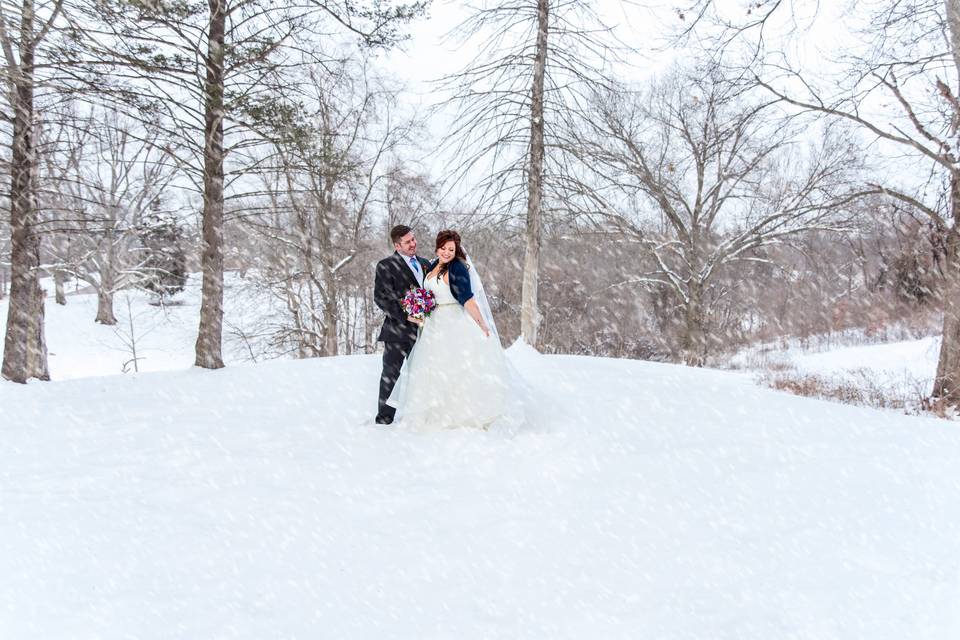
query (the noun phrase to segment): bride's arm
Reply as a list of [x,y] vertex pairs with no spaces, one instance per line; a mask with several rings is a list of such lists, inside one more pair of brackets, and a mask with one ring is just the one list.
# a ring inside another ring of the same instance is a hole
[[449,285],[454,296],[470,316],[480,327],[485,335],[489,337],[490,331],[475,300],[470,284],[470,278],[466,264],[458,260],[454,260],[450,265],[447,275]]
[[485,335],[489,337],[490,333],[489,328],[484,320],[477,304],[474,298],[470,298],[464,305],[464,308],[467,312],[480,327]]

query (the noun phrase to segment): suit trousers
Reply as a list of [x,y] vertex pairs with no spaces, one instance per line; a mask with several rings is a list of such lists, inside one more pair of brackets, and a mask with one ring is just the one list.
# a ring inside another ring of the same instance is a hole
[[379,389],[379,402],[376,422],[380,424],[391,424],[395,416],[396,409],[386,403],[399,377],[401,368],[404,361],[413,348],[415,341],[384,341],[383,365]]

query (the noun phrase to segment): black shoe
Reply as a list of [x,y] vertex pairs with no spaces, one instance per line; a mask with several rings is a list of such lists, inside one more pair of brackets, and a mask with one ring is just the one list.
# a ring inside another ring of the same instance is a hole
[[378,417],[377,419],[376,417],[375,423],[379,425],[388,425],[392,424],[393,420],[392,418],[382,418]]

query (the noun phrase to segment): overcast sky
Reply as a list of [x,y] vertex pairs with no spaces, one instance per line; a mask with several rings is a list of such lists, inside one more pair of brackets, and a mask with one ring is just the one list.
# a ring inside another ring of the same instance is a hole
[[[766,49],[783,51],[793,67],[802,69],[823,87],[831,87],[831,75],[840,68],[837,60],[860,46],[854,31],[863,11],[856,13],[856,3],[826,3],[795,0],[784,4],[764,30]],[[427,17],[416,21],[409,27],[410,39],[398,49],[381,55],[379,63],[390,76],[406,85],[402,103],[421,109],[440,98],[430,81],[463,68],[476,53],[479,40],[460,44],[443,37],[468,15],[470,3],[459,0],[434,0]],[[595,6],[605,22],[616,29],[617,36],[626,44],[637,49],[617,74],[622,79],[635,82],[638,86],[676,59],[687,61],[703,53],[694,42],[688,50],[671,46],[671,36],[684,25],[675,16],[676,1],[623,3],[617,0],[596,0]],[[714,0],[714,6],[732,20],[746,20],[747,0]],[[427,124],[430,130],[426,138],[440,139],[449,125],[442,116],[434,116]],[[451,159],[439,159],[426,148],[422,159],[435,176],[439,175],[435,162],[449,163]],[[904,164],[899,149],[886,149],[894,155],[893,171],[901,171]],[[930,172],[924,167],[918,179],[927,180]],[[920,171],[918,165],[906,166],[907,171]],[[896,117],[896,112],[888,112],[891,117]],[[477,0],[481,4],[492,0]]]
[[[427,17],[416,21],[408,27],[410,38],[402,47],[383,56],[383,65],[421,91],[424,82],[462,68],[476,51],[475,43],[459,46],[454,42],[444,42],[444,36],[469,14],[472,3],[461,0],[433,0]],[[619,38],[626,44],[637,49],[637,54],[630,56],[631,68],[627,70],[633,78],[641,79],[668,63],[679,51],[670,48],[671,38],[685,24],[676,17],[675,8],[679,2],[622,2],[618,0],[594,0],[593,5],[608,25],[614,27]],[[805,65],[820,65],[853,41],[848,31],[848,21],[836,3],[824,3],[799,0],[780,10],[777,19],[770,22],[765,31],[765,39],[769,47],[787,49],[792,60]],[[745,20],[747,0],[714,0],[713,6],[723,11],[724,15],[736,20]]]

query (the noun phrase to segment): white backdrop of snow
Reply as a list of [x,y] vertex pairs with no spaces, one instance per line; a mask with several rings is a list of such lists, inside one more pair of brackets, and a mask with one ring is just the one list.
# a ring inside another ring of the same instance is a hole
[[[0,386],[0,638],[628,638],[954,640],[960,636],[960,436],[956,423],[821,402],[759,388],[741,374],[634,361],[536,354],[512,348],[510,358],[538,394],[530,426],[516,433],[463,431],[426,435],[372,427],[379,357],[359,356],[266,363],[209,371],[185,368],[193,320],[153,334],[173,371]],[[81,306],[48,308],[49,338],[64,379],[98,370],[77,340],[94,333],[91,313],[71,324],[57,317]]]

